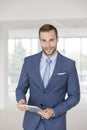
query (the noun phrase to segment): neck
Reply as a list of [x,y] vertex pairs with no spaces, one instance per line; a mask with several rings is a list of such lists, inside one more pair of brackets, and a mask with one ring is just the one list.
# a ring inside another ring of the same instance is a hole
[[48,58],[50,58],[56,55],[57,51],[57,50],[51,55],[47,55],[44,53]]

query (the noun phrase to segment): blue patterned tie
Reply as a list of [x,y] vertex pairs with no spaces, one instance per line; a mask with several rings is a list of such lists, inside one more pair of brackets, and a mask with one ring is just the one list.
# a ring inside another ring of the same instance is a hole
[[47,64],[44,72],[43,79],[44,87],[45,89],[47,85],[50,77],[50,66],[51,60],[48,58],[46,61],[46,65]]

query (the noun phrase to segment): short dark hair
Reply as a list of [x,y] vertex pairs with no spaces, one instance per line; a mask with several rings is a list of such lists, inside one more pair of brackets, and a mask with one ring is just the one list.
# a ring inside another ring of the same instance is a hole
[[39,32],[39,39],[40,37],[40,33],[43,32],[48,32],[52,30],[54,30],[55,33],[57,38],[58,38],[58,33],[56,27],[52,26],[54,25],[48,24],[44,24],[44,25],[40,27]]

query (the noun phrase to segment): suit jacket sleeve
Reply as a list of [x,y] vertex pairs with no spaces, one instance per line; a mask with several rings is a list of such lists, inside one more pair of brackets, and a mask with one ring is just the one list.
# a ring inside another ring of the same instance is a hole
[[21,73],[18,85],[16,89],[16,100],[19,101],[21,99],[25,99],[26,101],[26,96],[25,96],[29,86],[29,81],[26,69],[26,60],[24,60],[24,62]]
[[58,116],[65,113],[65,112],[73,107],[79,102],[80,98],[80,90],[78,78],[77,71],[75,66],[75,62],[73,65],[72,63],[72,66],[69,72],[67,84],[67,95],[68,95],[67,99],[66,99],[62,102],[54,107],[53,109],[55,113],[55,116]]

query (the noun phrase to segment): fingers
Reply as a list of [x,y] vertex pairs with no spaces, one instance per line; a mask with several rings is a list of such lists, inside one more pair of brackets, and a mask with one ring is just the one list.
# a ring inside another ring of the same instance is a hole
[[48,108],[40,112],[37,113],[43,118],[48,119],[52,117],[54,113],[53,110],[54,109]]
[[48,108],[44,110],[44,117],[47,119],[51,118],[53,114],[53,112],[51,108]]
[[47,114],[48,113],[44,112],[44,110],[37,113],[42,117],[43,120],[43,118],[47,119]]
[[19,105],[18,107],[21,111],[25,111],[29,110],[28,106],[26,104],[24,105]]
[[[53,109],[49,108],[46,109],[42,111],[38,111],[38,114],[43,118],[48,119],[52,117],[54,113]],[[23,99],[22,99],[17,103],[17,107],[20,109],[18,110],[25,111],[29,110],[29,108],[26,104],[26,101]]]
[[43,118],[44,111],[43,113],[43,111],[39,111],[37,113]]
[[19,102],[17,103],[17,107],[22,111],[24,111],[28,110],[28,107],[26,105],[26,101],[23,99],[19,100]]

